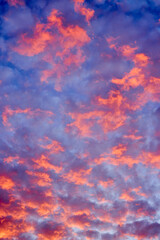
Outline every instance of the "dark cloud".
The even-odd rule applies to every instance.
[[[159,223],[155,222],[154,223],[150,223],[144,220],[142,221],[138,221],[134,222],[131,224],[126,224],[126,225],[122,227],[121,231],[125,232],[123,233],[128,233],[143,237],[150,237],[148,238],[158,236],[160,233],[160,228]]]

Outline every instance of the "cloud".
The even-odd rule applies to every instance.
[[[142,237],[148,237],[150,238],[158,235],[156,234],[159,234],[159,224],[155,222],[154,223],[150,223],[146,221],[137,221],[132,224],[128,224],[122,228],[122,231],[126,233],[126,232],[132,234]],[[128,230],[125,229],[128,228]]]

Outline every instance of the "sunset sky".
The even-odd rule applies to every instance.
[[[7,240],[160,240],[160,234],[160,0],[0,0],[0,62],[0,212],[0,240]]]

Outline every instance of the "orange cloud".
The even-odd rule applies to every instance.
[[[93,111],[82,113],[69,113],[69,114],[74,120],[73,122],[67,125],[67,131],[71,130],[75,127],[79,130],[79,134],[84,137],[87,136],[91,136],[92,132],[92,128],[95,124],[99,124],[102,128],[105,133],[109,131],[115,130],[123,125],[124,125],[125,121],[127,117],[125,113],[125,108],[124,106],[125,98],[121,95],[119,91],[110,91],[109,94],[108,98],[105,99],[100,97],[96,97],[95,105],[96,109],[98,104],[99,105],[108,108],[105,110],[101,110]]]
[[[135,200],[132,196],[131,197],[129,193],[125,192],[126,193],[122,193],[120,197],[120,199],[127,201],[134,201]]]
[[[127,147],[125,145],[121,144],[119,144],[119,145],[112,148],[112,154],[115,155],[117,156],[115,157],[121,157],[123,154],[127,149]]]
[[[26,33],[25,32],[22,36],[21,34],[21,38],[18,42],[18,46],[13,49],[15,51],[22,55],[31,56],[37,55],[38,54],[44,51],[44,50],[49,42],[49,41],[53,41],[53,37],[46,29],[44,24],[37,23],[33,31],[33,35],[31,37],[26,35],[28,34]]]
[[[136,54],[134,58],[133,59],[133,60],[135,64],[140,66],[141,67],[145,67],[149,62],[149,57],[147,56],[143,53],[138,53],[140,54]]]
[[[71,66],[69,65],[73,64],[77,66],[79,66],[84,62],[86,58],[83,54],[83,52],[79,49],[78,49],[76,54],[72,54],[72,52],[67,58],[67,55],[64,61],[64,64],[67,66]]]
[[[37,212],[39,215],[44,217],[45,218],[49,217],[50,215],[54,214],[55,210],[56,212],[57,206],[57,204],[53,201],[55,200],[53,200],[49,202],[45,202],[43,203],[38,205],[37,208]]]
[[[12,110],[10,107],[6,106],[4,112],[2,113],[2,117],[3,125],[6,126],[10,126],[10,123],[8,122],[8,118],[15,114],[22,113],[27,113],[31,110],[29,108],[27,109],[21,110],[23,109]]]
[[[124,135],[123,138],[131,139],[132,140],[139,140],[143,138],[143,136],[137,136],[133,134],[129,134],[131,135]]]
[[[160,158],[160,154],[155,152],[154,153],[150,152],[143,152],[142,155],[143,160],[144,158],[144,163],[147,165],[155,167],[160,168],[160,160],[159,162]]]
[[[56,25],[60,34],[56,36],[58,43],[58,45],[61,50],[57,51],[55,55],[61,59],[61,63],[55,63],[53,59],[49,57],[48,60],[52,67],[50,70],[44,70],[42,73],[41,81],[43,82],[47,82],[47,79],[55,74],[57,76],[57,80],[55,82],[55,88],[57,91],[61,91],[61,78],[67,74],[68,74],[68,69],[70,65],[80,66],[85,60],[86,58],[82,49],[80,48],[90,41],[89,37],[84,29],[78,26],[74,26],[70,25],[71,26],[64,27],[62,22],[62,18],[59,17],[57,11],[53,10],[48,18],[49,22],[49,26],[53,24],[57,24]],[[75,54],[72,53],[72,49],[74,49]],[[47,59],[47,56],[45,56],[45,59]]]
[[[0,225],[0,238],[2,239],[6,238],[4,239],[12,239],[14,237],[18,237],[19,234],[26,232],[33,232],[34,227],[27,223],[23,221],[13,221],[15,220],[11,217],[2,217],[0,220],[1,224]]]
[[[35,181],[33,178],[33,183],[38,184],[40,186],[50,186],[52,181],[52,180],[49,175],[49,174],[42,172],[37,172],[33,171],[35,172],[29,171],[27,169],[26,173],[31,176],[35,177]]]
[[[77,12],[84,16],[85,16],[85,18],[89,25],[89,22],[94,15],[94,10],[90,9],[87,8],[83,6],[84,2],[84,0],[74,0],[75,5],[74,6],[75,12]]]
[[[72,170],[70,170],[70,172],[63,175],[62,177],[69,182],[71,182],[77,185],[87,185],[91,187],[94,185],[88,181],[88,176],[90,173],[92,169],[91,168],[87,170],[80,170],[77,172],[76,170],[76,172]]]
[[[135,52],[138,48],[136,47],[132,47],[128,45],[126,45],[119,47],[120,48],[116,47],[115,48],[116,50],[121,52],[122,55],[128,58],[132,58],[134,56]]]
[[[18,163],[19,161],[19,156],[10,156],[6,158],[4,158],[4,162],[9,163],[13,162],[15,159]]]
[[[72,118],[73,120],[74,118],[74,122],[71,123],[67,125],[67,129],[65,130],[69,131],[71,126],[71,128],[72,130],[72,127],[76,127],[78,129],[81,136],[89,136],[91,134],[91,130],[90,129],[93,125],[93,124],[92,120],[97,116],[96,112],[90,112],[88,113],[82,113],[84,114],[78,113],[69,113],[69,114]]]
[[[91,132],[91,127],[95,124],[93,123],[98,123],[102,128],[104,131],[105,132],[111,131],[116,129],[123,125],[126,119],[126,116],[122,115],[123,114],[119,111],[115,112],[116,113],[101,111],[92,111],[94,112],[82,113],[84,114],[78,113],[69,113],[69,114],[74,120],[74,122],[67,125],[67,130],[70,130],[70,127],[74,127],[78,128],[80,135],[84,137],[87,136],[91,136],[92,130]]]
[[[130,156],[126,156],[122,154],[123,152],[123,150],[121,151],[118,150],[118,151],[121,155],[114,156],[113,154],[109,153],[105,153],[101,154],[99,158],[94,159],[94,160],[96,164],[100,164],[106,162],[107,164],[107,162],[116,166],[123,164],[127,164],[130,167],[132,167],[134,163],[135,164],[139,163],[141,160],[141,158],[134,158]]]
[[[152,77],[151,77],[148,83],[144,88],[144,93],[145,91],[148,96],[148,100],[156,101],[158,102],[160,98],[160,87],[159,89],[160,83],[160,78]]]
[[[50,64],[50,68],[42,71],[41,76],[41,82],[47,83],[49,78],[55,76],[55,88],[57,91],[61,91],[61,78],[69,74],[69,68],[72,64],[75,68],[79,66],[85,61],[86,57],[82,48],[84,45],[90,41],[90,39],[85,30],[77,25],[73,26],[74,25],[63,26],[63,19],[57,10],[53,9],[51,13],[48,17],[48,22],[45,24],[37,23],[33,29],[33,34],[29,35],[25,34],[22,34],[18,42],[18,46],[12,49],[22,55],[30,56],[30,57],[38,54],[43,52],[41,58]],[[56,58],[59,58],[59,61],[57,62]]]
[[[147,197],[147,195],[146,194],[142,192],[142,187],[140,186],[131,190],[133,191],[131,192],[135,192],[138,196]]]
[[[48,143],[50,144],[40,145],[40,146],[45,149],[50,151],[48,152],[51,154],[57,154],[61,152],[64,152],[64,149],[58,141],[49,139],[50,138],[46,137],[45,138],[44,140]],[[41,140],[42,142],[42,139]]]
[[[15,185],[14,183],[9,177],[5,176],[0,176],[0,187],[3,189],[8,190],[12,189]]]
[[[17,219],[19,221],[23,219],[24,220],[25,220],[28,214],[25,207],[24,203],[23,203],[19,201],[17,205],[16,203],[17,199],[10,194],[9,199],[10,200],[6,203],[7,202],[1,202],[0,207],[0,218],[3,218],[4,219],[8,217],[8,216],[12,217],[12,218],[16,223]]]
[[[114,48],[116,51],[127,59],[132,61],[134,63],[134,67],[127,73],[124,74],[124,77],[120,78],[114,78],[110,81],[115,84],[119,86],[123,91],[129,91],[131,87],[132,88],[136,88],[140,86],[142,87],[142,91],[137,94],[133,96],[134,100],[134,101],[126,98],[124,104],[126,109],[131,109],[129,110],[135,111],[143,106],[149,101],[159,101],[160,93],[159,87],[160,81],[160,79],[152,76],[149,76],[147,68],[150,63],[150,58],[146,55],[143,53],[136,53],[137,47],[130,47],[129,45],[119,46],[116,42],[117,39],[111,38],[106,39],[109,44],[110,48]]]
[[[91,128],[92,128],[95,123],[99,124],[102,128],[105,133],[109,131],[115,130],[124,124],[126,119],[126,116],[119,110],[112,112],[111,113],[112,108],[109,112],[98,110],[100,111],[94,111],[86,113],[69,113],[69,114],[74,120],[73,122],[67,125],[67,130],[70,130],[70,127],[75,127],[79,130],[79,134],[84,137],[87,136],[91,136],[92,132]]]
[[[123,90],[127,90],[128,91],[131,87],[134,88],[135,88],[141,85],[141,86],[145,87],[147,85],[148,81],[148,79],[146,79],[145,72],[145,68],[149,63],[150,58],[143,53],[136,53],[137,47],[132,47],[128,45],[120,46],[118,46],[118,44],[116,42],[117,39],[110,37],[112,38],[108,38],[107,41],[109,44],[110,48],[114,48],[117,52],[118,53],[125,57],[129,60],[133,61],[133,62],[135,65],[130,71],[129,73],[125,73],[124,77],[122,78],[113,78],[112,81],[114,83],[121,86]]]
[[[85,215],[90,216],[91,213],[89,209],[82,209],[84,210],[79,210],[74,212],[74,215]]]
[[[120,145],[121,146],[115,147],[114,146],[112,153],[102,153],[99,158],[95,158],[94,161],[96,164],[100,164],[106,162],[106,163],[108,162],[114,165],[117,165],[126,164],[130,167],[132,167],[134,163],[135,164],[141,163],[145,165],[160,168],[159,159],[159,154],[154,152],[155,153],[148,152],[144,152],[140,153],[137,157],[133,157],[129,155],[124,154],[126,150],[127,150],[125,146],[124,147]]]
[[[115,108],[114,109],[116,108],[116,110],[120,107],[125,100],[121,93],[119,92],[121,91],[112,91],[112,89],[109,93],[109,95],[107,99],[101,98],[102,97],[97,97],[98,104],[102,105],[106,105],[106,106],[111,108],[111,109]]]
[[[91,225],[90,221],[86,215],[84,214],[82,215],[77,215],[69,218],[67,222],[67,225],[72,228],[73,228],[75,227],[80,229],[83,230]]]
[[[40,217],[47,218],[54,214],[55,214],[56,211],[58,206],[56,202],[52,192],[53,190],[53,186],[50,186],[50,184],[45,185],[37,184],[42,187],[48,187],[47,189],[45,188],[44,193],[42,193],[42,197],[40,198],[35,196],[37,195],[34,194],[38,194],[35,190],[34,192],[34,187],[32,188],[33,190],[29,189],[26,190],[26,193],[28,197],[23,201],[24,208],[26,209],[30,208],[30,211],[32,211],[34,215],[35,213],[39,215]],[[49,174],[45,174],[45,175],[42,173],[36,172],[37,183],[40,178],[45,182],[46,183],[50,183],[51,182],[49,177],[47,175]],[[31,176],[33,175],[34,177],[34,172],[32,175],[32,173],[28,171],[27,174]],[[32,183],[32,178],[31,180],[31,185]],[[40,177],[39,176],[40,173]],[[36,181],[35,182],[36,184]]]
[[[100,183],[102,187],[107,188],[113,185],[114,183],[114,181],[113,180],[110,180],[106,181],[99,181],[99,185]]]
[[[26,114],[27,116],[28,117],[32,117],[30,118],[40,115],[44,115],[44,112],[46,116],[52,116],[53,114],[52,112],[39,109],[31,110],[30,108],[22,109],[18,108],[14,110],[12,109],[8,106],[6,106],[4,111],[2,113],[2,119],[3,125],[7,127],[11,127],[11,125],[8,120],[11,117],[17,114]]]
[[[64,45],[64,50],[66,51],[68,49],[73,48],[77,43],[79,47],[83,46],[84,44],[89,42],[90,40],[90,39],[85,30],[77,25],[75,26],[71,26],[73,25],[69,26],[65,28],[59,29],[62,34],[65,38],[61,40]]]
[[[36,159],[32,159],[32,161],[36,164],[32,167],[35,169],[40,169],[40,168],[48,170],[53,170],[57,173],[60,173],[62,171],[62,167],[61,166],[57,166],[52,163],[54,162],[50,163],[48,158],[44,155],[43,154],[39,157],[41,158]]]
[[[124,90],[128,90],[132,87],[133,88],[135,88],[141,85],[143,86],[143,85],[145,81],[145,76],[141,68],[137,67],[133,67],[135,68],[132,68],[130,72],[125,74],[126,75],[122,78],[120,79],[116,78],[118,79],[113,78],[112,81],[114,83],[120,85],[122,85],[122,87]]]
[[[124,125],[125,121],[127,117],[124,115],[123,115],[121,111],[118,111],[113,113],[111,112],[107,113],[107,115],[104,111],[102,117],[99,121],[98,119],[98,123],[101,125],[102,125],[104,131],[106,134],[106,132],[115,130]]]

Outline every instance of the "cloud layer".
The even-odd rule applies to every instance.
[[[62,240],[125,240],[146,240],[151,239],[156,240],[160,239],[160,198],[159,194],[160,180],[160,132],[159,128],[160,114],[160,61],[159,57],[160,21],[160,4],[158,0],[143,1],[115,0],[68,0],[56,1],[42,0],[38,1],[18,0],[2,1],[0,8],[1,17],[0,58],[0,107],[1,111],[0,120],[0,233],[0,239],[5,240]]]

